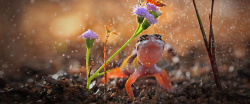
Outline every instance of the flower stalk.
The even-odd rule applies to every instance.
[[[89,63],[89,54],[90,50],[91,49],[87,48],[86,57],[86,69],[87,75],[87,79],[89,79],[90,75],[89,74],[89,65],[88,67]],[[85,88],[89,89],[90,81],[90,80],[87,80],[87,87]]]
[[[109,36],[112,34],[118,35],[116,34],[118,33],[112,32],[110,31],[108,27],[109,26],[105,26],[106,32],[106,40],[104,46],[104,73],[105,77],[104,75],[105,81],[106,82],[107,82],[107,77],[106,64],[107,64],[106,61],[107,57],[106,52],[106,48]],[[104,92],[106,95],[107,88],[107,84],[106,86],[107,83],[105,83],[105,88]]]
[[[86,72],[87,80],[87,84],[86,88],[89,89],[90,82],[91,82],[90,76],[89,72],[90,74],[89,69],[89,56],[90,50],[92,47],[94,43],[94,40],[97,39],[97,34],[90,30],[89,30],[85,32],[79,37],[81,37],[85,39],[85,43],[87,48],[86,57]]]

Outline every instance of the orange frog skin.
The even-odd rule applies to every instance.
[[[172,88],[172,86],[168,75],[166,71],[158,67],[157,67],[156,63],[160,60],[163,54],[164,48],[164,47],[168,49],[168,52],[173,53],[171,48],[167,43],[167,45],[162,41],[161,36],[162,35],[155,34],[153,35],[142,35],[138,41],[136,45],[136,52],[133,54],[127,57],[123,62],[120,67],[112,69],[111,69],[109,73],[107,73],[107,82],[105,82],[104,77],[102,81],[107,84],[109,78],[121,78],[129,76],[129,77],[125,85],[125,86],[128,96],[133,97],[134,97],[134,95],[131,86],[136,80],[138,77],[143,76],[154,76],[161,87],[166,88],[169,92]],[[174,60],[173,59],[174,63],[179,61],[179,58],[175,55],[177,54],[172,54],[172,56],[176,56]]]
[[[145,2],[150,3],[156,6],[160,7],[167,6],[161,2],[163,1],[155,0],[145,0]]]

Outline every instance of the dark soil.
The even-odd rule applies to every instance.
[[[172,74],[172,83],[175,90],[174,92],[169,92],[166,90],[161,88],[156,82],[154,78],[140,78],[132,85],[135,96],[135,99],[128,98],[124,86],[127,78],[117,79],[111,79],[108,85],[107,95],[104,94],[104,86],[98,82],[100,82],[101,77],[95,78],[99,80],[92,81],[92,88],[89,92],[85,89],[86,83],[86,79],[81,76],[77,74],[70,75],[66,73],[61,76],[56,80],[48,76],[44,76],[36,81],[29,80],[25,82],[16,82],[14,83],[5,79],[0,79],[1,86],[0,95],[0,100],[1,104],[22,103],[86,103],[96,103],[101,104],[106,102],[109,103],[149,103],[153,104],[180,103],[225,103],[246,104],[250,104],[250,88],[249,79],[250,77],[248,72],[241,70],[235,70],[232,72],[225,72],[221,75],[221,79],[223,87],[223,90],[218,90],[215,85],[212,77],[203,77],[211,74],[202,74],[198,77],[193,77],[192,79],[182,78],[176,78]]]

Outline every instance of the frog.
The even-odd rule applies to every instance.
[[[162,35],[156,34],[150,35],[146,34],[141,36],[140,37],[136,44],[136,48],[132,53],[132,54],[125,58],[120,66],[121,67],[114,68],[110,70],[107,74],[106,79],[104,78],[102,80],[103,83],[107,83],[110,78],[123,78],[128,77],[128,79],[126,82],[125,86],[128,96],[134,98],[134,96],[133,91],[131,86],[138,78],[143,76],[150,77],[155,77],[156,80],[162,88],[169,90],[167,91],[172,91],[172,86],[168,73],[163,69],[157,66],[156,63],[162,58],[164,51],[166,51],[172,55],[172,60],[174,64],[179,64],[179,60],[180,60],[178,56],[173,50],[171,45],[167,43],[165,43],[162,39]]]

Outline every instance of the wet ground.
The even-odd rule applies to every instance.
[[[131,37],[137,25],[135,16],[131,14],[133,6],[139,3],[137,0],[70,0],[0,0],[0,14],[1,12],[0,22],[0,104],[25,103],[92,103],[144,103],[158,104],[175,103],[217,103],[250,104],[250,54],[249,7],[250,3],[249,0],[229,0],[225,2],[221,0],[215,2],[214,16],[213,23],[215,35],[216,51],[216,58],[223,90],[218,90],[215,85],[208,58],[203,43],[194,9],[191,0],[168,0],[163,2],[168,6],[162,8],[163,15],[159,18],[159,24],[151,27],[146,30],[141,35],[158,33],[163,35],[163,40],[171,44],[181,59],[181,67],[177,68],[173,67],[169,64],[166,65],[165,58],[158,63],[159,67],[165,69],[169,74],[172,84],[174,88],[174,92],[168,92],[157,84],[154,78],[139,78],[132,86],[135,95],[135,99],[128,98],[124,86],[127,78],[117,79],[111,79],[108,85],[108,89],[107,94],[104,94],[104,85],[100,84],[101,77],[98,77],[93,80],[89,91],[85,89],[86,85],[86,78],[84,68],[80,68],[81,75],[78,68],[85,65],[85,46],[84,41],[77,37],[85,30],[89,29],[93,30],[99,35],[99,39],[91,50],[90,58],[95,64],[92,72],[98,68],[103,62],[103,45],[105,41],[104,25],[109,25],[111,29],[119,33],[118,36],[110,36],[108,44],[108,56],[111,55]],[[207,33],[209,25],[208,18],[210,11],[210,1],[205,0],[196,1],[197,3]],[[136,39],[109,63],[108,69],[117,67],[135,46]]]
[[[174,88],[174,92],[169,92],[158,85],[154,78],[149,77],[145,78],[143,77],[136,81],[132,86],[135,95],[135,99],[128,98],[126,91],[124,86],[127,78],[115,79],[111,79],[108,85],[108,89],[106,94],[104,94],[104,85],[99,83],[102,77],[99,77],[92,81],[91,86],[91,90],[85,90],[86,83],[86,79],[83,75],[85,73],[79,74],[69,74],[66,72],[62,75],[55,79],[50,76],[43,76],[29,70],[30,78],[23,80],[13,82],[9,79],[0,78],[0,84],[1,82],[0,91],[0,100],[1,104],[22,103],[86,103],[84,104],[90,103],[94,104],[95,103],[99,104],[107,102],[112,104],[115,103],[133,103],[137,104],[146,103],[157,104],[176,103],[174,104],[183,103],[222,103],[245,104],[250,104],[250,72],[246,69],[230,69],[222,73],[220,77],[223,86],[223,90],[218,90],[215,85],[212,75],[209,70],[207,71],[197,71],[198,76],[194,74],[194,68],[186,71],[182,69],[176,70],[172,70],[168,71]],[[34,76],[31,76],[33,72]]]

